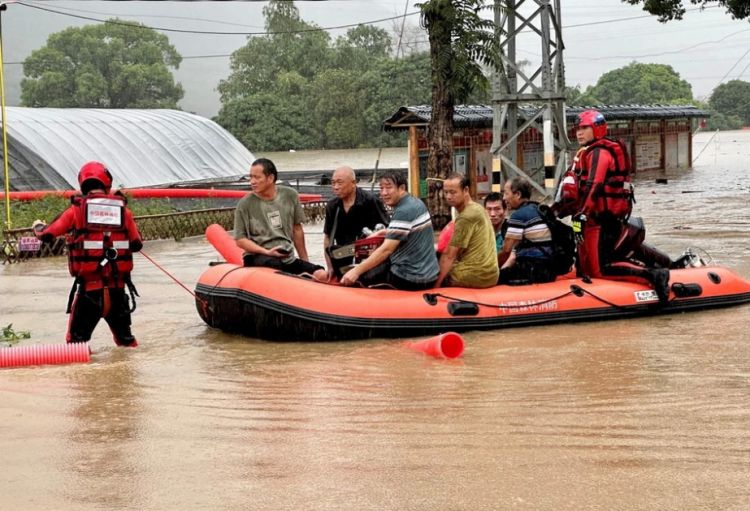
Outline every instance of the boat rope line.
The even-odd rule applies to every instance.
[[[570,286],[570,290],[557,296],[547,299],[535,302],[511,305],[495,304],[486,303],[459,298],[450,296],[440,293],[423,293],[423,299],[431,306],[437,305],[437,298],[439,297],[456,302],[461,302],[468,303],[480,306],[498,309],[517,309],[520,307],[530,307],[543,305],[566,297],[572,295],[581,297],[586,294],[603,303],[619,310],[627,310],[627,307],[622,306],[609,301],[575,284]]]
[[[197,300],[201,303],[201,306],[205,308],[209,306],[206,300],[198,296],[168,271],[151,258],[148,254],[142,250],[138,252],[149,261],[157,268],[169,277],[176,283],[184,289],[189,293]]]

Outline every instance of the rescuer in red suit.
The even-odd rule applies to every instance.
[[[587,110],[578,115],[576,126],[576,136],[580,146],[571,168],[563,177],[554,208],[559,216],[573,215],[573,226],[581,238],[578,245],[579,269],[586,276],[641,282],[646,281],[654,288],[661,304],[667,303],[669,296],[669,257],[642,243],[643,230],[639,241],[628,243],[628,222],[634,201],[630,160],[624,143],[606,137],[607,127],[604,116],[596,110]],[[664,256],[662,261],[655,259],[648,262],[660,262],[663,267],[646,267],[642,257],[640,263],[636,258],[642,252],[655,256]]]
[[[120,346],[136,347],[137,342],[131,331],[131,313],[135,308],[135,298],[138,294],[131,281],[130,275],[133,268],[133,252],[139,251],[143,245],[141,237],[125,198],[121,193],[111,193],[112,175],[102,163],[93,161],[82,166],[78,175],[81,193],[71,198],[71,205],[48,226],[40,221],[34,222],[33,228],[38,238],[48,242],[65,234],[68,249],[69,271],[75,279],[68,305],[70,315],[66,342],[88,342],[100,318],[104,318],[112,332],[115,343]]]

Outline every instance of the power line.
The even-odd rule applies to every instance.
[[[105,12],[71,8],[72,7],[64,7],[64,12],[69,11],[110,16],[138,18],[158,18],[182,20],[194,21],[198,21],[210,23],[251,28],[263,28],[256,25],[250,25],[225,21],[221,20],[183,16],[160,15],[140,13],[114,14]],[[296,0],[300,2],[305,0]],[[25,4],[29,6],[34,4]]]
[[[404,15],[400,15],[357,23],[326,27],[286,31],[266,32],[237,32],[203,31],[167,28],[161,27],[155,27],[144,25],[135,25],[114,20],[110,20],[78,15],[66,12],[21,2],[17,2],[17,5],[70,17],[103,23],[167,32],[212,35],[243,35],[247,36],[256,35],[271,35],[292,34],[317,32],[356,27],[362,25],[370,25],[414,15],[419,14],[419,10]],[[247,1],[265,1],[263,0],[244,0]],[[325,0],[308,0],[311,1],[327,1]]]
[[[595,60],[618,59],[635,59],[647,57],[652,57],[682,53],[695,48],[708,44],[714,44],[722,42],[727,39],[741,33],[750,32],[750,29],[744,29],[727,35],[720,39],[709,41],[705,41],[686,47],[675,50],[670,50],[658,53],[645,54],[639,55],[609,55],[601,57],[593,57],[589,56],[585,57],[566,57],[566,58],[582,60]]]
[[[731,67],[726,73],[719,81],[716,86],[717,87],[722,83],[736,66],[741,62],[744,57],[750,53],[750,49],[748,49]],[[743,71],[740,76],[744,73],[744,69]]]

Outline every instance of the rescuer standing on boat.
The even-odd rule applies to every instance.
[[[48,226],[40,221],[34,222],[33,228],[37,237],[48,242],[65,234],[68,248],[69,270],[75,280],[70,296],[67,311],[70,315],[66,342],[88,342],[100,318],[104,318],[112,332],[115,343],[120,346],[135,347],[137,342],[131,331],[131,313],[135,308],[134,296],[138,296],[130,277],[133,266],[133,252],[140,251],[143,245],[141,237],[125,198],[121,193],[111,193],[112,175],[101,162],[91,161],[81,167],[78,178],[82,195],[76,195],[71,198],[72,204]]]
[[[631,164],[624,143],[606,137],[607,125],[604,116],[596,110],[587,110],[578,115],[576,123],[576,136],[580,146],[570,170],[563,177],[554,208],[559,216],[573,215],[573,228],[583,237],[578,246],[581,272],[588,277],[602,277],[630,281],[646,281],[653,286],[661,304],[667,303],[669,296],[669,270],[665,268],[648,268],[627,259],[622,244],[626,231],[626,225],[631,213],[634,200],[633,189],[631,182]]]

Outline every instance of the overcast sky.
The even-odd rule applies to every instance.
[[[661,24],[638,7],[624,4],[617,0],[564,0],[562,11],[567,85],[593,85],[601,74],[634,61],[669,64],[691,84],[695,98],[706,99],[720,82],[738,78],[750,81],[750,23],[731,19],[721,8],[689,11],[683,20]],[[20,0],[23,4],[11,4],[2,16],[2,32],[4,51],[7,105],[19,105],[22,62],[34,50],[44,45],[49,35],[67,27],[95,23],[72,15],[101,19],[115,16],[140,22],[149,26],[185,30],[229,32],[262,32],[263,26],[262,9],[266,2],[172,2],[54,1]],[[210,117],[218,112],[220,105],[216,85],[229,74],[229,57],[209,57],[213,55],[228,55],[245,43],[247,36],[164,32],[184,59],[175,76],[186,91],[180,104],[183,109]],[[415,12],[414,1],[394,0],[330,0],[311,2],[296,2],[303,19],[323,27],[371,21]],[[523,36],[518,56],[537,63],[540,55],[538,38]],[[391,31],[395,21],[383,21],[375,24]],[[61,14],[34,9],[30,5],[66,12]],[[407,16],[407,24],[418,25],[418,16]],[[333,37],[343,34],[345,29],[329,30]]]

